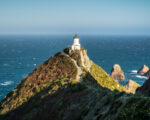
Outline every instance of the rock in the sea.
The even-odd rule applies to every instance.
[[[120,66],[121,65],[115,64],[112,69],[111,71],[111,75],[110,76],[115,80],[125,80],[124,72],[122,70]]]
[[[130,94],[131,93],[135,94],[137,88],[141,86],[140,85],[134,81],[133,80],[129,80],[124,86],[127,90]]]
[[[150,78],[150,70],[148,71],[143,75],[145,76],[149,78]]]
[[[144,65],[138,70],[138,74],[144,74],[149,71],[149,68],[145,65]]]

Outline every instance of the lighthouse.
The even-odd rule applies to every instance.
[[[78,38],[77,33],[73,38],[74,41],[71,47],[72,50],[80,50],[81,48],[79,41],[79,36]]]

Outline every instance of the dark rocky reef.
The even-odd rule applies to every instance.
[[[149,78],[150,78],[150,70],[148,71],[143,75],[145,76]]]

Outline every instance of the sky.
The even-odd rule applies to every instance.
[[[150,0],[0,0],[0,34],[70,34],[74,33],[85,34],[99,34],[103,35],[108,34],[120,34],[124,35],[127,34],[150,35]]]

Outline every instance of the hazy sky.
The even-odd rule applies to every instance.
[[[42,33],[49,34],[68,34],[73,33],[88,34],[146,34],[150,35],[150,0],[0,0],[0,34],[6,33],[4,34],[15,33],[27,33],[27,34],[31,33],[40,34],[38,33],[44,34]]]

